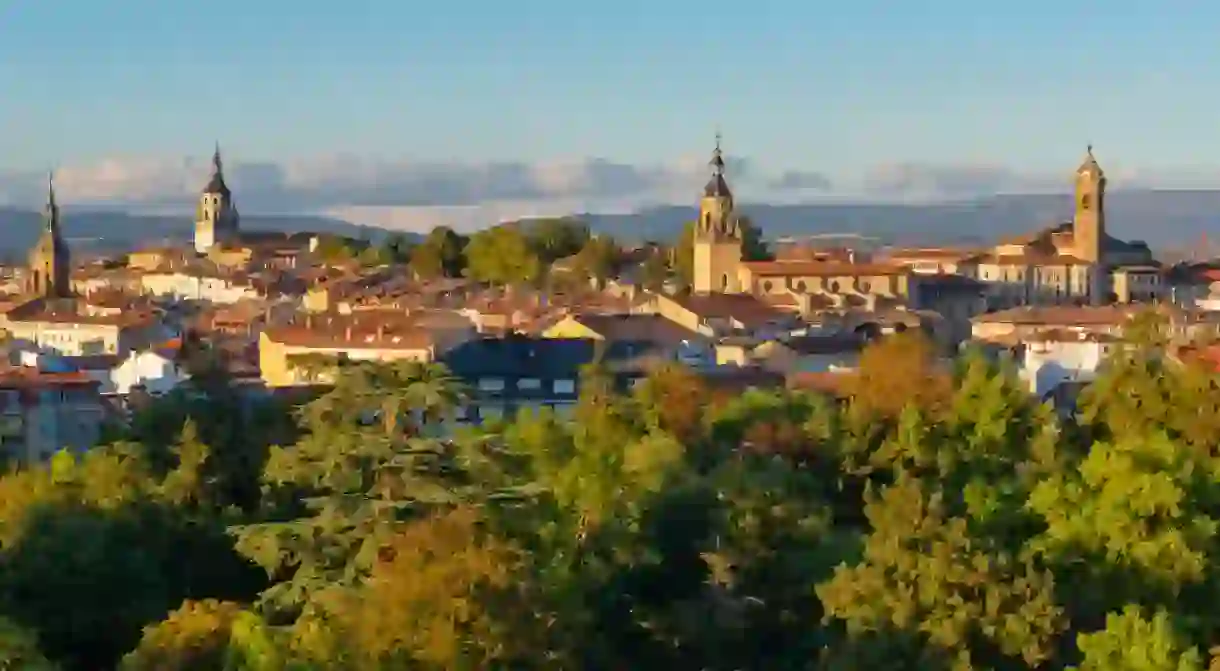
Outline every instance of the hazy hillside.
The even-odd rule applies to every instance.
[[[829,204],[786,206],[743,204],[739,207],[761,225],[767,238],[833,233],[852,233],[878,237],[903,244],[937,244],[986,242],[1070,218],[1072,203],[1069,195],[1004,195],[972,202],[904,205],[860,204]],[[1119,191],[1107,196],[1107,223],[1112,234],[1123,238],[1144,240],[1157,247],[1196,244],[1205,232],[1220,238],[1220,191]],[[664,207],[630,215],[587,215],[592,227],[625,239],[668,239],[675,235],[683,223],[696,217],[693,207]]]
[[[742,205],[741,209],[761,225],[767,238],[853,232],[903,244],[981,244],[1068,218],[1072,209],[1069,195],[1056,195],[1004,195],[970,202],[898,205],[878,204]],[[1123,238],[1144,240],[1156,247],[1198,247],[1201,237],[1211,232],[1220,240],[1220,191],[1116,191],[1107,197],[1108,225],[1113,234]],[[192,232],[189,216],[151,216],[109,212],[86,212],[64,211],[65,234],[77,249],[124,249],[140,241],[187,240]],[[628,215],[583,215],[596,231],[607,232],[624,241],[667,240],[675,237],[683,224],[696,216],[693,207],[670,206],[651,209]],[[314,231],[377,239],[384,231],[318,215],[270,216],[246,215],[242,219],[245,230]],[[0,251],[24,250],[33,243],[39,230],[39,214],[0,208]]]
[[[126,249],[140,242],[148,243],[166,240],[185,241],[193,236],[193,224],[189,215],[133,215],[121,212],[87,212],[64,209],[61,213],[64,234],[73,248],[100,251],[115,249]],[[355,237],[366,236],[374,238],[381,234],[381,230],[356,225],[337,219],[307,215],[293,216],[243,215],[241,222],[244,230],[305,231],[323,232]],[[0,208],[0,251],[11,253],[15,250],[24,250],[34,243],[41,229],[41,213]]]

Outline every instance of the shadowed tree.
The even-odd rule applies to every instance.
[[[417,245],[410,250],[409,265],[413,273],[421,279],[428,280],[443,277],[460,277],[465,267],[464,249],[469,241],[447,227],[441,226],[434,229]]]

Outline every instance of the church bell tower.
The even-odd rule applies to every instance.
[[[1098,264],[1104,262],[1104,248],[1106,237],[1104,203],[1106,181],[1105,174],[1096,160],[1090,144],[1085,158],[1075,175],[1075,206],[1073,220],[1073,237],[1076,256],[1091,263]]]
[[[226,242],[237,235],[239,226],[239,216],[233,201],[232,193],[225,182],[219,144],[217,144],[212,161],[212,172],[210,180],[201,193],[196,214],[194,244],[196,251],[201,254],[205,254],[214,246]]]
[[[26,286],[26,293],[32,296],[48,299],[66,298],[71,296],[70,272],[71,259],[68,247],[62,236],[60,228],[60,213],[55,196],[53,176],[48,175],[48,196],[43,215],[43,229],[36,245],[30,252],[27,269]]]
[[[721,139],[718,132],[712,158],[709,164],[712,174],[704,189],[700,204],[699,217],[695,225],[693,248],[693,292],[698,293],[737,293],[741,291],[738,272],[742,257],[743,237],[738,218],[734,210],[733,197],[725,178],[725,164],[721,149]]]

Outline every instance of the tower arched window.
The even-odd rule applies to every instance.
[[[723,274],[721,280],[721,290],[723,291],[727,290],[729,282],[729,278],[728,274]]]

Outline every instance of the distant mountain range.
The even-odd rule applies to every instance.
[[[739,208],[761,227],[767,239],[834,234],[855,234],[903,245],[982,245],[1008,235],[1029,231],[1071,218],[1072,198],[1063,194],[999,195],[971,201],[909,204],[807,204],[795,205],[741,204]],[[1149,191],[1125,190],[1107,194],[1107,222],[1110,233],[1123,239],[1146,241],[1155,248],[1198,249],[1204,235],[1220,239],[1220,191]],[[109,211],[79,211],[68,209],[63,212],[65,235],[75,248],[106,251],[167,240],[189,241],[193,230],[189,215],[140,215]],[[693,207],[666,205],[628,214],[578,214],[595,230],[625,241],[671,240],[696,213]],[[376,239],[387,231],[332,218],[312,215],[288,216],[244,215],[241,222],[245,230],[312,231]],[[0,249],[10,254],[25,250],[34,242],[40,230],[39,213],[0,208]]]
[[[905,245],[986,245],[1002,238],[1071,219],[1073,199],[1067,194],[1024,194],[995,196],[971,201],[910,204],[817,204],[795,205],[739,204],[739,209],[761,227],[767,239],[835,234],[851,234],[879,238],[886,242]],[[1220,242],[1220,191],[1127,191],[1110,192],[1106,200],[1107,227],[1111,235],[1128,240],[1143,240],[1155,248],[1198,246],[1204,234]],[[697,214],[692,207],[662,207],[628,215],[585,215],[593,228],[625,239],[670,239]]]
[[[105,252],[128,249],[140,244],[155,244],[165,242],[186,242],[193,238],[193,224],[190,215],[161,215],[131,214],[119,211],[81,211],[65,208],[61,210],[64,236],[72,249],[90,252]],[[309,215],[242,215],[242,229],[264,231],[308,231],[374,239],[385,231],[332,218]],[[34,244],[41,231],[41,213],[0,207],[0,253],[8,257],[22,253]]]

